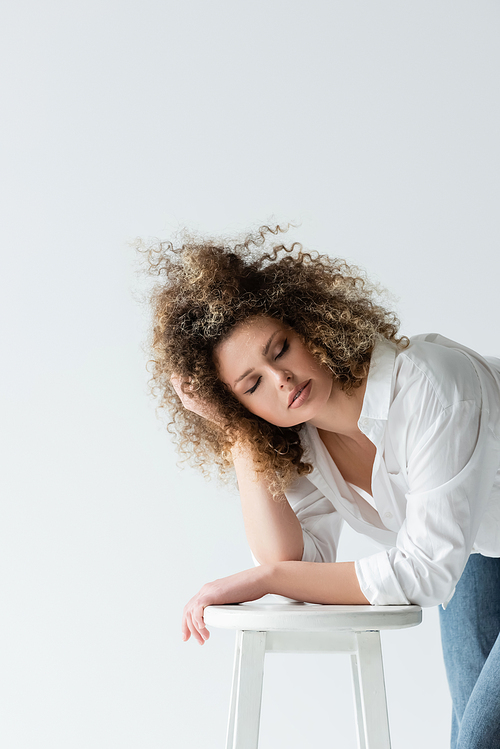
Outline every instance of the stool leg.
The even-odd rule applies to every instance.
[[[236,631],[236,637],[235,650],[232,683],[229,714],[226,743],[226,749],[233,749],[234,743],[234,734],[237,694],[240,670],[240,659],[242,631]]]
[[[227,736],[226,749],[257,749],[258,745],[265,648],[266,632],[240,631],[237,635],[233,680]]]
[[[351,664],[354,694],[357,731],[358,741],[358,749],[366,749],[365,735],[362,702],[358,666],[358,658],[357,654],[351,654]]]
[[[380,641],[380,632],[362,632],[356,633],[357,645],[357,665],[358,685],[363,717],[362,727],[359,723],[359,713],[358,716],[358,732],[364,731],[364,745],[360,738],[359,745],[364,749],[390,749],[390,740],[382,656]],[[356,677],[354,681],[356,689]]]

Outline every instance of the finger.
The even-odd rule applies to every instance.
[[[181,626],[181,630],[182,638],[184,641],[188,641],[191,636],[191,632],[187,624],[186,617],[187,616],[183,615]]]
[[[170,379],[176,393],[180,396],[182,393],[182,385],[183,381],[181,377],[173,373]]]
[[[182,393],[183,389],[183,385],[190,385],[192,379],[191,377],[185,378],[177,374],[173,373],[170,378],[171,381],[175,389]]]
[[[188,612],[186,619],[187,624],[191,633],[194,638],[199,644],[203,645],[205,641],[201,634],[199,632],[192,620],[191,612]]]
[[[209,638],[210,634],[205,625],[203,614],[204,607],[199,604],[191,611],[191,616],[192,622],[198,633],[202,638],[204,643]]]
[[[203,637],[204,641],[208,640],[210,636],[209,632],[205,625],[204,618],[204,606],[198,606],[194,611],[192,615],[192,621],[200,635]]]

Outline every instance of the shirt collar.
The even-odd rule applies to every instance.
[[[376,427],[377,422],[387,421],[391,402],[392,384],[397,345],[385,339],[381,339],[376,343],[371,356],[370,365],[361,413],[358,422],[358,426],[363,433],[370,437]]]

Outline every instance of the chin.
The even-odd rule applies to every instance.
[[[274,421],[266,420],[271,424],[280,428],[291,428],[302,424],[310,419],[304,418],[299,418],[297,415],[297,418],[293,420],[288,419],[285,421],[279,423]]]

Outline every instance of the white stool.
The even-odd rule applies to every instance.
[[[345,606],[293,603],[282,604],[250,604],[208,606],[204,613],[205,622],[211,626],[237,630],[233,680],[227,736],[226,749],[257,749],[259,728],[265,652],[351,653],[351,658],[359,749],[390,749],[390,740],[380,638],[380,630],[400,629],[415,626],[421,622],[422,614],[420,606]]]

